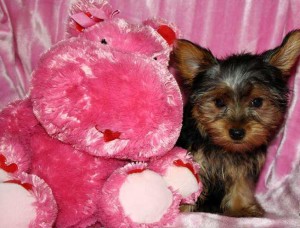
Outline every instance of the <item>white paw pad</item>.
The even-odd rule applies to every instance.
[[[21,228],[29,227],[31,221],[35,219],[36,215],[36,210],[34,204],[36,200],[25,187],[19,184],[13,183],[7,183],[3,182],[5,183],[0,183],[0,227]]]
[[[119,199],[122,206],[126,215],[130,217],[133,222],[140,223],[153,223],[159,221],[166,212],[167,212],[173,201],[173,195],[171,191],[166,184],[162,176],[150,170],[143,170],[145,171],[130,174],[126,179],[123,185],[121,186],[120,191]]]

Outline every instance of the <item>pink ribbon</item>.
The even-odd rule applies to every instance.
[[[92,8],[85,12],[81,12],[71,15],[71,18],[76,22],[76,26],[78,30],[82,32],[85,29],[105,20],[113,17],[121,12],[118,10],[113,11],[109,16],[101,9],[93,8]]]

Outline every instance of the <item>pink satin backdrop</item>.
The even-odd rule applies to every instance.
[[[245,51],[260,52],[278,45],[286,33],[291,30],[300,27],[300,0],[294,0],[157,0],[109,0],[113,7],[121,11],[120,16],[130,21],[139,23],[143,20],[154,17],[164,18],[177,25],[181,32],[183,37],[210,49],[219,58],[231,53]],[[182,214],[173,226],[178,227],[229,227],[300,227],[300,132],[299,128],[300,116],[300,78],[300,63],[295,67],[294,76],[289,83],[292,90],[290,107],[286,122],[278,135],[269,148],[268,158],[257,189],[257,197],[263,206],[269,213],[268,218],[260,219],[235,219],[214,215],[198,213]],[[45,52],[51,45],[64,38],[70,0],[0,0],[0,109],[13,100],[25,97],[30,87],[30,76],[37,64],[41,53]]]

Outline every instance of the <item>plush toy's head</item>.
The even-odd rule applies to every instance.
[[[131,53],[142,55],[150,60],[155,60],[167,65],[169,58],[169,54],[171,50],[171,47],[166,39],[168,39],[167,35],[164,37],[157,32],[160,30],[156,30],[150,26],[128,24],[125,20],[116,18],[114,19],[99,23],[92,27],[85,30],[79,37],[82,38],[98,42],[120,52]],[[166,25],[165,29],[167,32],[167,28],[172,29]],[[164,29],[164,24],[159,27]]]
[[[86,29],[76,37],[68,39],[59,43],[43,56],[40,63],[33,76],[31,95],[35,115],[49,134],[64,142],[72,145],[76,148],[98,156],[105,156],[128,159],[143,160],[166,153],[173,147],[179,134],[182,117],[182,101],[179,88],[174,78],[167,69],[168,55],[171,50],[170,43],[172,39],[172,28],[166,25],[158,26],[159,30],[149,25],[132,25],[121,19],[116,18],[102,21]]]
[[[121,19],[112,19],[120,12],[117,10],[113,11],[111,7],[106,0],[90,1],[84,0],[74,4],[71,8],[71,16],[68,25],[68,32],[69,36],[78,36],[93,41],[97,41],[114,48],[116,50],[132,53],[133,52],[142,54],[159,61],[165,60],[165,63],[168,64],[169,56],[173,44],[179,32],[175,26],[160,19],[151,19],[144,21],[142,25],[130,24]]]

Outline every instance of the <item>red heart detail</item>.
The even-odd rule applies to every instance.
[[[5,166],[0,165],[0,169],[1,168],[5,171],[9,173],[13,173],[17,171],[18,170],[18,166],[14,163],[11,164],[6,166],[4,165]]]
[[[104,129],[103,135],[104,141],[107,142],[117,139],[120,137],[121,133],[117,131],[115,132],[112,131],[108,129],[106,129],[105,131]]]
[[[23,183],[19,180],[7,180],[9,181],[5,181],[4,183],[8,183],[17,184],[23,187],[27,190],[29,191],[32,190],[33,186],[32,184],[27,183]]]
[[[176,34],[175,33],[169,26],[165,25],[161,25],[157,30],[158,33],[166,40],[169,45],[173,44],[176,38]]]
[[[18,166],[14,163],[12,163],[9,165],[6,164],[6,160],[5,156],[1,154],[0,157],[0,169],[4,169],[3,170],[9,173],[13,173],[17,171],[18,170]]]
[[[182,160],[178,159],[179,160],[176,160],[172,163],[176,166],[179,167],[183,167],[187,168],[192,172],[196,179],[199,184],[200,181],[199,176],[198,176],[193,167],[192,164],[188,163],[184,163]]]

